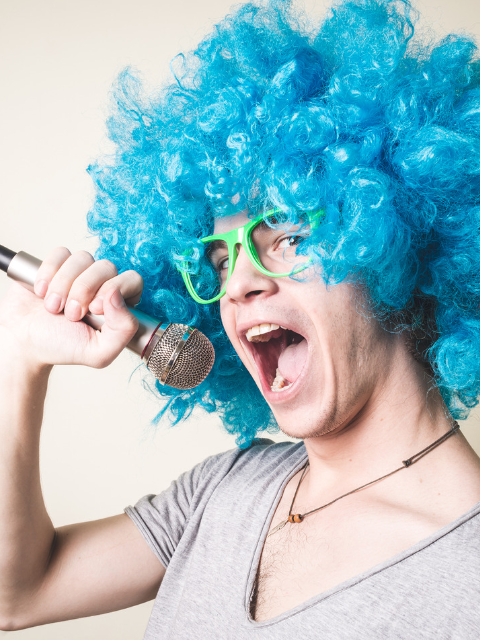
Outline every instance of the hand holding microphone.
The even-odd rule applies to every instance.
[[[140,355],[161,383],[181,389],[196,387],[208,374],[214,362],[213,347],[206,337],[196,329],[182,324],[163,324],[138,310],[127,308],[139,302],[143,288],[143,280],[137,272],[129,271],[119,274],[113,264],[106,260],[95,261],[91,255],[83,251],[72,254],[65,248],[56,248],[43,262],[23,252],[16,254],[0,245],[0,266],[10,277],[36,293],[37,298],[15,288],[0,310],[0,324],[15,334],[28,352],[33,349],[32,357],[44,364],[83,364],[97,368],[108,366],[125,347]],[[8,309],[9,304],[21,313],[18,318],[12,317]]]

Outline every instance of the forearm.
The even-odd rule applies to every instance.
[[[34,367],[21,358],[8,347],[0,342],[0,543],[0,615],[8,615],[20,601],[39,585],[45,573],[54,536],[54,529],[45,507],[41,490],[39,468],[39,443],[44,404],[51,367]]]
[[[116,591],[111,585],[119,582],[116,572],[119,553],[121,568],[124,560],[121,545],[112,551],[113,569],[97,558],[112,546],[112,531],[122,530],[126,546],[130,548],[131,525],[127,516],[118,516],[100,537],[101,543],[96,539],[97,529],[104,531],[104,525],[78,526],[57,535],[46,510],[41,490],[39,468],[39,443],[45,397],[52,363],[90,366],[96,368],[108,366],[129,343],[138,330],[138,321],[125,304],[125,299],[134,304],[141,298],[143,279],[135,272],[117,273],[116,267],[107,260],[96,261],[86,252],[70,253],[66,248],[58,247],[40,266],[37,278],[48,283],[47,290],[36,296],[14,282],[0,302],[0,630],[11,630],[46,622],[111,610],[112,592],[132,592],[131,576],[125,572]],[[98,332],[79,320],[79,313],[68,311],[68,301],[79,303],[82,318],[93,303],[95,313],[104,315],[105,323]],[[50,308],[49,295],[59,296],[60,307]],[[141,601],[133,584],[133,594],[128,601],[135,605]],[[73,595],[72,584],[77,586],[77,605],[72,604]],[[111,575],[112,584],[104,580],[104,573]],[[72,542],[71,531],[79,533]],[[88,547],[93,542],[95,553]]]

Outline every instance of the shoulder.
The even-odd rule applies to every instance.
[[[270,439],[258,438],[253,441],[249,447],[243,449],[237,448],[213,455],[204,460],[202,464],[202,479],[212,480],[213,476],[243,477],[247,475],[251,481],[257,476],[264,476],[274,475],[294,465],[307,455],[303,442],[294,443],[289,441],[276,443]]]
[[[467,512],[445,527],[443,530],[451,552],[448,556],[453,557],[458,554],[458,559],[464,558],[468,555],[468,551],[472,552],[472,557],[475,557],[478,569],[480,569],[480,502],[475,505]]]
[[[448,575],[448,589],[462,589],[466,587],[468,591],[474,583],[479,584],[480,566],[480,502],[466,513],[430,536],[419,544],[422,548],[422,554],[412,554],[412,561],[423,567],[422,573],[428,576],[435,576],[435,581],[439,583]]]

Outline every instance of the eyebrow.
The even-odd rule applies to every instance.
[[[260,232],[265,231],[304,231],[304,228],[307,223],[301,220],[297,223],[293,223],[288,227],[272,227],[268,224],[266,220],[262,220],[256,227]],[[280,225],[285,224],[285,221],[279,220],[277,216],[273,216],[269,219],[275,224],[279,224]],[[296,226],[299,229],[295,229]]]
[[[224,251],[227,250],[227,245],[225,241],[217,239],[212,241],[213,242],[208,243],[206,250],[206,254],[207,258],[211,260],[215,253],[222,250]]]
[[[226,241],[218,239],[212,241],[208,243],[207,248],[207,252],[212,252],[219,249],[223,249],[227,247]]]

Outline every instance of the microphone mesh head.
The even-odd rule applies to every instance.
[[[206,377],[214,364],[215,354],[213,346],[205,335],[196,329],[188,338],[173,365],[165,381],[166,385],[179,389],[190,389],[199,385]],[[161,339],[155,346],[148,360],[147,367],[157,378],[161,378],[175,350],[181,341],[183,336],[189,327],[188,325],[172,323],[166,329]]]

